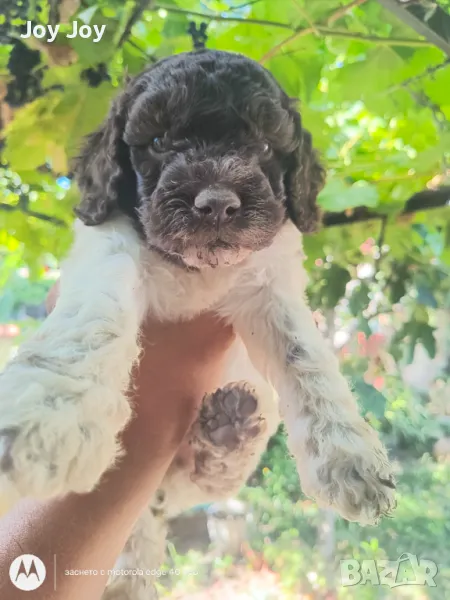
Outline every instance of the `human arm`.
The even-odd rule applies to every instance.
[[[7,574],[12,560],[18,555],[30,553],[42,558],[47,569],[47,578],[43,585],[33,592],[33,600],[74,600],[79,598],[97,600],[101,595],[107,580],[106,570],[113,568],[114,563],[140,514],[159,485],[179,446],[195,417],[197,408],[205,392],[214,389],[219,380],[224,355],[233,338],[233,331],[216,320],[212,315],[204,315],[191,322],[168,325],[151,322],[146,323],[143,337],[144,353],[134,377],[134,417],[123,434],[122,439],[126,453],[114,469],[106,473],[95,490],[87,494],[70,494],[62,498],[43,501],[23,500],[0,521],[0,595],[8,600],[20,600],[25,594],[12,585]],[[99,571],[97,576],[71,577],[63,573],[71,569]],[[56,570],[54,573],[54,556],[56,556]]]

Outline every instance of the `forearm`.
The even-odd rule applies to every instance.
[[[132,377],[136,406],[136,415],[124,433],[122,442],[127,452],[115,469],[106,474],[94,492],[41,502],[24,501],[0,521],[0,598],[7,600],[22,600],[25,594],[13,586],[8,576],[11,561],[22,554],[34,554],[43,560],[47,569],[47,576],[43,585],[33,592],[33,600],[99,600],[107,583],[107,569],[112,569],[135,523],[160,484],[181,442],[193,423],[205,391],[214,390],[222,372],[226,351],[234,339],[233,329],[224,326],[214,315],[205,314],[194,321],[170,325],[150,321],[143,328],[143,350],[140,365]],[[70,569],[98,571],[98,575],[72,576],[64,574]]]
[[[80,600],[98,600],[103,592],[108,576],[108,570],[112,568],[141,512],[146,508],[151,497],[158,487],[194,416],[196,400],[192,403],[188,398],[183,405],[186,413],[174,419],[167,407],[171,402],[180,410],[179,392],[175,390],[171,393],[178,397],[173,399],[165,392],[164,398],[154,398],[152,404],[146,407],[146,415],[135,420],[124,434],[124,443],[127,453],[114,470],[105,475],[97,488],[91,493],[83,495],[72,494],[63,498],[40,502],[29,500],[21,503],[0,521],[0,596],[8,600],[18,600],[23,598],[23,592],[14,587],[7,576],[12,560],[22,554],[34,554],[43,560],[47,570],[46,582],[33,593],[34,600]],[[64,572],[74,570],[90,570],[98,575],[69,576]],[[149,429],[148,423],[158,423],[158,427]],[[161,406],[166,408],[162,413]]]

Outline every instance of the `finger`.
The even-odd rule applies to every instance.
[[[55,283],[50,290],[45,301],[45,305],[47,312],[47,314],[50,314],[54,308],[59,295],[59,281],[56,281]]]

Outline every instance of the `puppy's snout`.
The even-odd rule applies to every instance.
[[[241,207],[241,202],[237,195],[230,190],[222,189],[204,189],[196,197],[194,203],[194,208],[206,218],[213,221],[226,221],[232,219]]]

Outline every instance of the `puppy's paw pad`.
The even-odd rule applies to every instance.
[[[215,446],[226,448],[230,452],[245,444],[245,442],[256,437],[261,433],[265,421],[258,415],[258,401],[253,390],[244,384],[231,384],[210,395],[206,396],[201,411],[199,420],[202,435]]]

